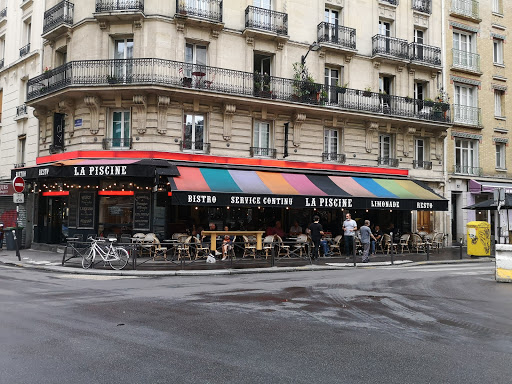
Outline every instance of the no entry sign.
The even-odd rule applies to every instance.
[[[15,177],[13,181],[13,185],[15,192],[20,193],[22,193],[24,190],[25,186],[25,182],[23,178],[18,176],[19,177]]]

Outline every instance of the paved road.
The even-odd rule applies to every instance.
[[[494,264],[489,264],[382,268],[355,270],[196,277],[137,278],[59,274],[1,266],[0,271],[0,383],[446,383],[485,383],[508,382],[512,374],[512,284],[496,284],[493,276]]]

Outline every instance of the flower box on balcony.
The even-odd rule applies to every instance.
[[[118,78],[114,76],[109,76],[108,74],[107,78],[107,82],[110,84],[116,84],[121,82],[122,81]]]

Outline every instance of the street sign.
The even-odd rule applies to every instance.
[[[23,204],[24,202],[24,194],[22,193],[14,193],[13,196],[13,202],[17,204]]]
[[[25,186],[25,182],[23,178],[18,176],[13,179],[13,186],[16,193],[22,193],[24,190]]]

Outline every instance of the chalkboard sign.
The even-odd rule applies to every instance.
[[[68,227],[71,228],[76,228],[77,224],[77,203],[78,193],[74,192],[70,192],[68,202]]]
[[[78,229],[94,229],[95,199],[95,192],[79,192],[78,211]]]
[[[149,192],[145,193],[141,193],[135,194],[134,203],[134,214],[133,229],[135,230],[150,231],[151,194],[152,193]]]

